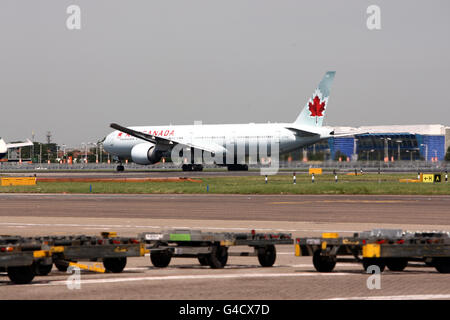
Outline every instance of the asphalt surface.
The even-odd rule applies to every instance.
[[[0,194],[0,234],[31,235],[70,234],[97,234],[102,231],[115,231],[124,236],[170,228],[189,228],[220,232],[224,231],[241,232],[253,229],[259,231],[290,232],[293,237],[319,235],[323,232],[336,231],[344,235],[374,228],[396,228],[411,230],[450,230],[450,196],[320,196],[298,195],[281,196],[205,195],[62,195]],[[309,257],[295,257],[292,244],[277,247],[277,260],[273,268],[262,268],[255,257],[230,257],[225,269],[214,270],[200,266],[195,259],[174,258],[168,268],[158,269],[153,267],[148,257],[130,258],[124,272],[119,274],[103,274],[81,272],[81,289],[71,289],[67,287],[68,274],[53,269],[49,276],[35,278],[31,285],[12,285],[5,274],[0,274],[0,299],[254,299],[411,299],[450,299],[450,277],[429,267],[408,266],[404,272],[385,271],[381,277],[381,289],[368,289],[367,284],[369,277],[358,264],[339,263],[333,273],[325,274],[316,272]]]
[[[326,222],[340,222],[391,223],[402,224],[407,223],[429,225],[450,225],[450,196],[416,196],[362,195],[191,195],[187,194],[137,195],[110,194],[106,195],[84,194],[0,194],[1,203],[0,216],[8,216],[12,213],[16,216],[44,217],[48,216],[57,217],[141,218],[164,219],[236,220],[293,221]]]

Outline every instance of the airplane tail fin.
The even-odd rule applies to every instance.
[[[306,125],[318,127],[321,127],[328,103],[328,100],[330,92],[330,88],[336,72],[334,71],[328,71],[324,76],[316,89],[297,118],[294,123],[300,125]]]

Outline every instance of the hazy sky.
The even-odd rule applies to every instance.
[[[447,95],[450,89],[450,0],[413,1],[349,0],[294,1],[280,0],[163,0],[159,1],[71,0],[0,0],[0,73],[1,137],[8,141],[30,138],[33,130],[37,141],[44,141],[47,130],[52,132],[54,142],[78,147],[81,142],[95,142],[110,132],[109,123],[114,122],[126,125],[192,124],[196,119],[208,123],[293,122],[327,69],[337,72],[331,92],[326,121],[326,125],[437,124],[450,125],[450,106]],[[381,30],[369,31],[366,25],[367,7],[376,3],[381,9]],[[66,9],[71,3],[81,7],[81,30],[68,30]]]

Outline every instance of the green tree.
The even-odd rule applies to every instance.
[[[42,162],[46,162],[48,160],[53,161],[51,162],[55,161],[56,155],[57,145],[54,143],[46,144],[38,142],[34,142],[34,148],[33,161],[38,162],[42,151]]]
[[[445,161],[450,161],[450,146],[449,146],[446,153],[445,157]]]
[[[308,160],[313,161],[323,161],[325,157],[324,153],[322,152],[316,152],[316,154],[310,153],[308,153]]]

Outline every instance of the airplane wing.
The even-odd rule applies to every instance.
[[[33,142],[28,139],[27,138],[27,142],[19,143],[8,143],[6,144],[6,148],[18,148],[22,147],[31,146],[33,145]]]
[[[335,137],[333,138],[342,137],[348,137],[356,135],[365,134],[369,133],[356,130],[346,132],[342,132],[336,133],[333,129],[329,128],[325,128],[323,127],[319,129],[316,129],[312,127],[307,130],[303,130],[303,128],[298,128],[291,126],[293,127],[286,127],[286,129],[288,129],[294,132],[299,136],[304,137],[309,137],[320,136],[321,139],[325,139]]]
[[[141,132],[128,128],[122,126],[115,123],[110,124],[111,129],[112,128],[130,135],[148,142],[170,145],[179,144],[184,145],[188,147],[201,150],[212,153],[221,153],[226,151],[226,149],[219,145],[214,143],[210,143],[202,141],[197,141],[194,139],[190,142],[171,138],[152,135]]]
[[[364,134],[368,134],[370,132],[351,132],[347,133],[343,133],[335,134],[331,135],[331,137],[346,137],[358,135]]]
[[[286,129],[293,131],[296,135],[304,137],[312,137],[318,135],[320,136],[320,133],[313,132],[311,131],[307,131],[292,127],[286,127]]]

